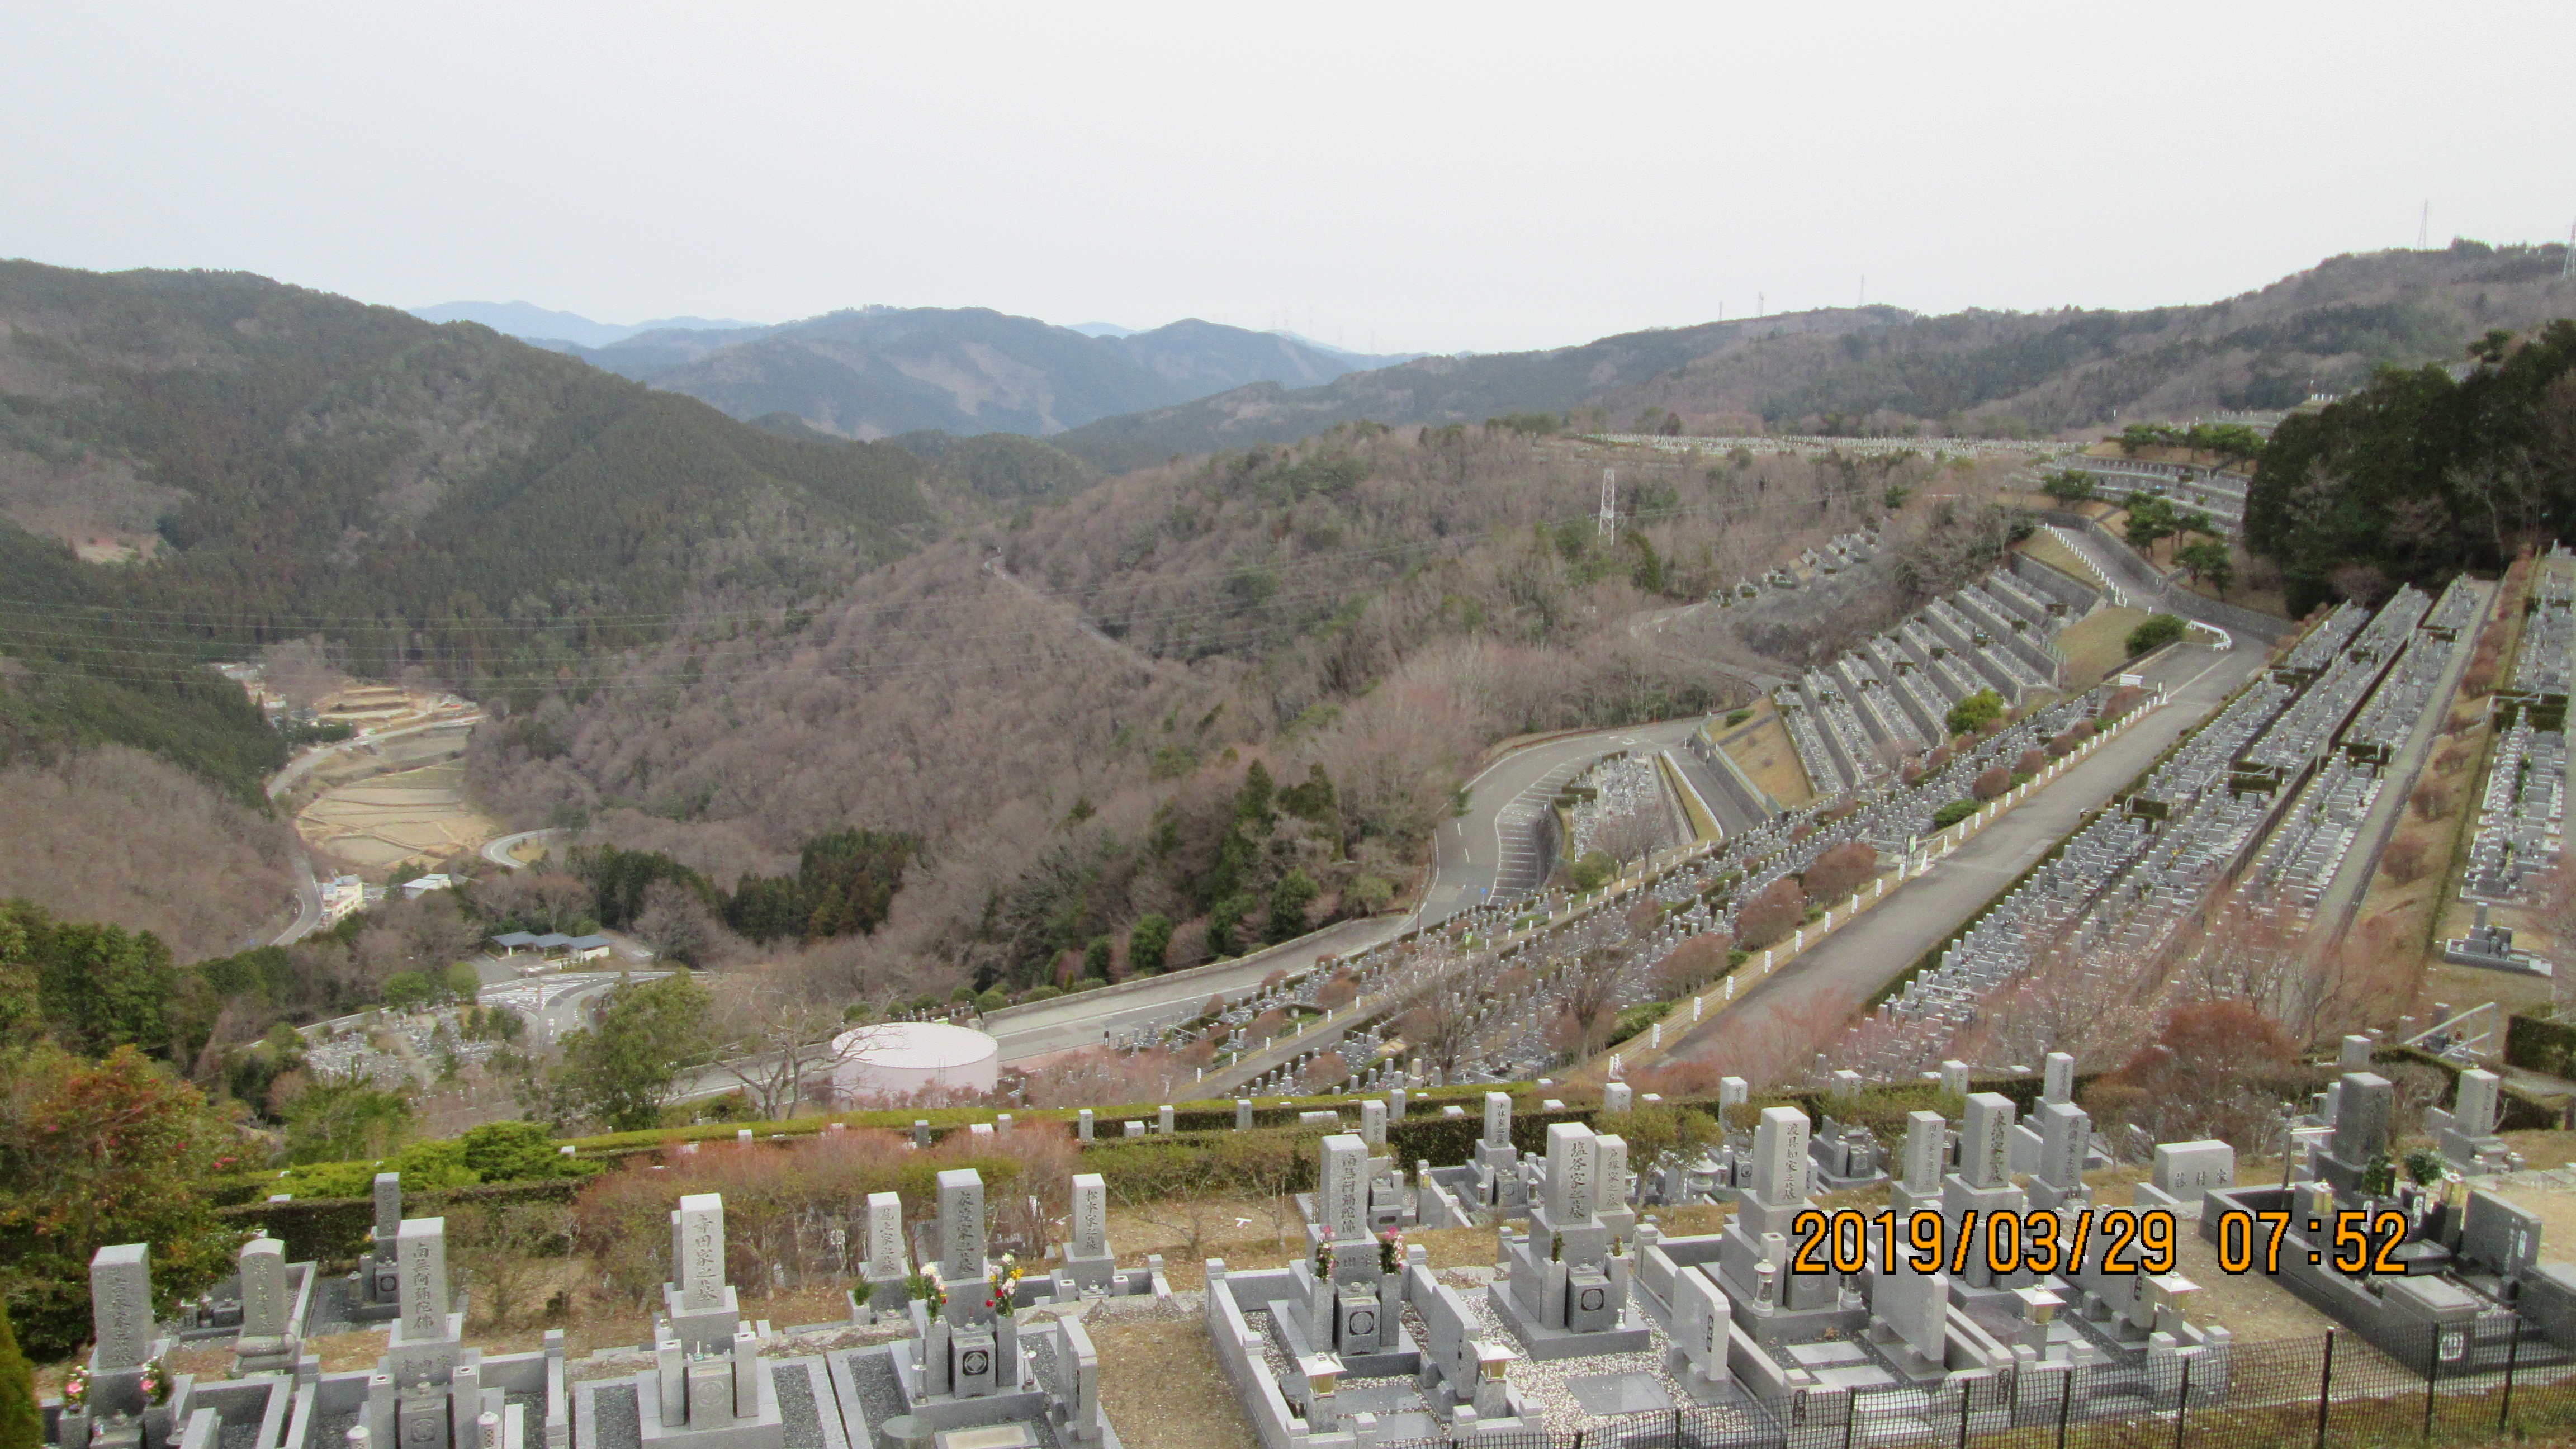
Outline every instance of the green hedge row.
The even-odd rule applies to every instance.
[[[262,1201],[219,1208],[216,1215],[230,1227],[263,1231],[285,1243],[286,1260],[335,1264],[355,1261],[374,1226],[372,1198],[313,1198],[276,1203]],[[493,1205],[535,1201],[569,1202],[586,1179],[554,1178],[406,1194],[404,1208],[407,1216],[435,1216],[452,1206],[468,1204]]]
[[[2509,1017],[2504,1060],[2510,1065],[2558,1077],[2576,1077],[2576,1028],[2539,1018],[2515,1015]]]

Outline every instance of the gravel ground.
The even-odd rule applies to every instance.
[[[600,1449],[639,1449],[641,1436],[638,1406],[633,1385],[611,1385],[600,1388],[595,1401],[598,1421],[596,1441]]]
[[[784,1443],[791,1449],[825,1449],[830,1442],[823,1429],[811,1377],[803,1365],[778,1365],[773,1367],[773,1381],[784,1432]]]

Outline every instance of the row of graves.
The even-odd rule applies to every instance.
[[[2000,568],[1980,581],[1932,603],[1891,631],[1805,675],[1775,699],[1796,751],[1819,795],[1869,787],[1887,779],[1890,760],[1927,752],[1947,739],[1946,716],[1952,703],[1989,688],[2010,705],[2018,705],[2036,692],[2054,688],[2063,675],[2063,656],[2050,641],[2052,633],[2089,612],[2098,597],[2071,584],[2060,588],[2077,602],[2053,595]]]
[[[1874,527],[1863,530],[1834,536],[1822,549],[1803,549],[1794,565],[1784,565],[1764,573],[1758,582],[1746,578],[1715,596],[1722,607],[1756,599],[1768,591],[1795,590],[1803,577],[1831,576],[1876,558],[1880,550],[1880,536]]]
[[[1207,1325],[1221,1365],[1268,1449],[1421,1442],[1510,1443],[1523,1433],[1689,1424],[1699,1442],[1778,1442],[1782,1434],[1890,1442],[2141,1416],[2262,1398],[2264,1384],[2230,1385],[2240,1347],[2225,1326],[2191,1321],[2196,1284],[2178,1269],[2178,1233],[2216,1244],[2269,1211],[2292,1217],[2277,1265],[2253,1268],[2413,1368],[2446,1376],[2519,1358],[2527,1368],[2576,1360],[2576,1268],[2541,1262],[2538,1218],[2467,1183],[2520,1165],[2494,1131],[2502,1083],[2489,1072],[2463,1073],[2453,1108],[2427,1113],[2441,1172],[2433,1183],[2389,1179],[2391,1084],[2365,1069],[2347,1071],[2295,1131],[2290,1181],[2278,1188],[2237,1182],[2235,1147],[2220,1141],[2156,1144],[2151,1177],[2111,1204],[2084,1174],[2109,1162],[2073,1094],[2073,1059],[2053,1053],[2027,1118],[2005,1094],[1970,1090],[1964,1063],[1938,1072],[1962,1114],[1909,1113],[1902,1143],[1883,1153],[1867,1132],[1778,1105],[1689,1172],[1734,1212],[1721,1232],[1668,1238],[1654,1222],[1649,1174],[1630,1174],[1626,1144],[1580,1123],[1550,1123],[1543,1156],[1515,1151],[1507,1095],[1489,1094],[1484,1136],[1465,1165],[1421,1169],[1420,1224],[1439,1227],[1461,1212],[1498,1229],[1492,1282],[1462,1291],[1428,1269],[1421,1247],[1404,1245],[1401,1175],[1365,1135],[1324,1138],[1302,1260],[1274,1270],[1208,1269]],[[2372,1272],[2336,1272],[2333,1227],[2357,1213],[2377,1225]],[[1888,1208],[1826,1210],[1811,1195],[1882,1184]],[[2371,1041],[2355,1037],[2344,1061],[2366,1063]]]
[[[1803,810],[1728,837],[1716,849],[1619,898],[1605,900],[1497,952],[1466,949],[1459,934],[1434,930],[1360,954],[1350,964],[1372,991],[1430,982],[1443,1010],[1465,1012],[1467,1045],[1448,1066],[1396,1075],[1387,1064],[1361,1087],[1369,1091],[1398,1080],[1412,1086],[1531,1080],[1550,1071],[1563,1055],[1546,1037],[1571,978],[1564,968],[1579,957],[1613,951],[1623,957],[1615,998],[1623,1006],[1652,998],[1655,967],[1674,947],[1694,936],[1736,933],[1735,911],[1774,882],[1805,871],[1823,852],[1850,841],[1864,842],[1897,859],[1899,879],[1925,868],[1921,844],[1935,811],[1960,795],[1960,784],[1995,764],[2010,764],[2093,717],[2110,692],[2104,689],[2049,703],[1962,752],[1942,774],[1908,786],[1892,782],[1831,819],[1818,809]],[[1294,1086],[1304,1062],[1285,1063],[1248,1086],[1255,1096]],[[1778,948],[1759,950],[1741,973],[1753,978],[1767,973],[1778,949],[1799,950],[1809,929],[1801,926]],[[1640,893],[1665,907],[1652,924],[1633,928],[1627,918]],[[1243,1017],[1312,987],[1301,982],[1233,1009]],[[1489,907],[1462,929],[1500,932],[1514,917]],[[1650,1028],[1648,1047],[1661,1046],[1662,1024]],[[1889,884],[1883,880],[1863,889],[1874,897]]]
[[[2119,809],[2097,814],[1943,949],[1938,959],[1848,1035],[1843,1052],[1874,1080],[1902,1080],[1929,1069],[1991,994],[2048,960],[2067,960],[2086,975],[2135,975],[2181,939],[2213,892],[2232,882],[2252,909],[2291,924],[2306,918],[2349,854],[2398,732],[2376,711],[2381,693],[2414,705],[2410,731],[2432,689],[2427,671],[2397,668],[2401,658],[2421,655],[2436,682],[2455,666],[2475,633],[2458,625],[2453,593],[2439,610],[2420,592],[2403,588],[2379,613],[2343,604],[2173,751]],[[2368,750],[2338,750],[2358,721],[2374,732]],[[2421,628],[2430,616],[2443,619],[2447,639]]]
[[[2531,614],[2522,633],[2512,678],[2494,697],[2502,725],[2492,752],[2460,891],[2462,898],[2482,903],[2517,904],[2529,900],[2534,883],[2555,864],[2563,847],[2567,752],[2564,722],[2572,675],[2576,677],[2576,576],[2568,572],[2576,556],[2563,546],[2554,546],[2542,561]]]
[[[984,1183],[962,1168],[938,1174],[937,1254],[909,1261],[900,1197],[878,1192],[867,1199],[861,1286],[850,1293],[850,1325],[894,1325],[909,1331],[873,1346],[801,1354],[765,1321],[747,1321],[728,1277],[722,1196],[684,1195],[670,1215],[672,1273],[637,1371],[586,1373],[566,1361],[563,1331],[547,1331],[541,1351],[492,1355],[464,1342],[465,1298],[450,1286],[444,1218],[403,1218],[396,1174],[376,1180],[377,1221],[366,1255],[346,1280],[322,1277],[315,1262],[288,1263],[277,1239],[256,1236],[240,1250],[238,1269],[167,1331],[155,1324],[146,1244],[102,1247],[91,1264],[95,1346],[68,1399],[44,1403],[48,1441],[62,1449],[852,1449],[1112,1449],[1119,1443],[1098,1402],[1098,1357],[1077,1315],[1022,1322],[1017,1310],[1109,1296],[1170,1295],[1157,1259],[1121,1270],[1108,1245],[1106,1183],[1094,1173],[1074,1177],[1068,1239],[1044,1275],[986,1257]],[[387,1349],[372,1370],[326,1373],[305,1346],[314,1333],[382,1322]],[[178,1337],[234,1343],[230,1377],[168,1376],[165,1357]]]

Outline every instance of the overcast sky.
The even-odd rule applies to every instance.
[[[392,305],[518,298],[616,323],[677,313],[779,320],[860,304],[982,305],[1052,320],[1150,326],[1188,315],[1384,350],[1511,350],[1750,313],[1874,300],[1926,311],[2201,302],[2249,289],[2335,253],[2413,244],[2428,199],[2434,240],[2563,241],[2576,214],[2576,124],[2566,112],[2576,4],[2064,4],[1676,6],[1254,5],[350,5],[17,4],[0,15],[0,253],[89,268],[232,267]]]

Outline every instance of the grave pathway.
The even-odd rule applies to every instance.
[[[1681,1038],[1666,1063],[1702,1062],[1762,1082],[1805,1070],[1815,1053],[1837,1039],[1849,1017],[1926,953],[1953,935],[1979,910],[2078,826],[2082,817],[2138,778],[2182,733],[2201,722],[2266,662],[2263,651],[2249,647],[2221,653],[2186,646],[2145,672],[2172,690],[2171,702],[2139,721],[2047,788],[1995,821],[1931,869],[1765,978],[1751,979],[1735,1005]]]

